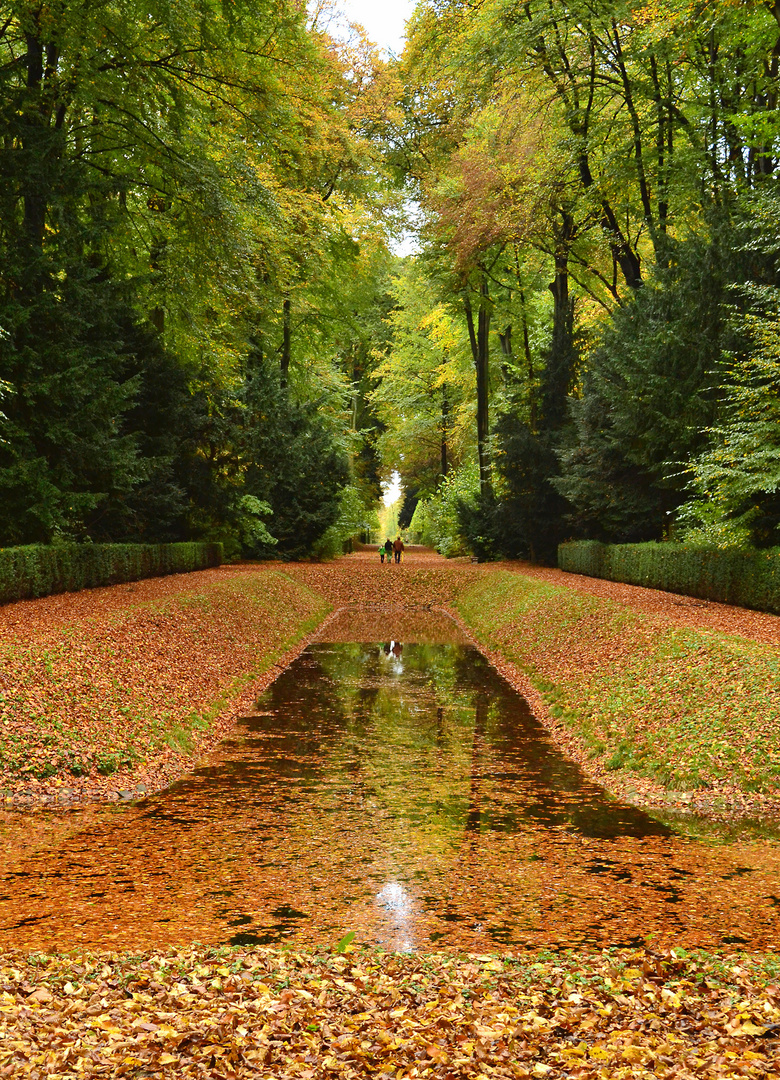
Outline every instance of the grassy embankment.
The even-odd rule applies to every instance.
[[[191,585],[154,601],[129,605],[104,613],[96,600],[95,613],[70,623],[21,629],[0,645],[0,793],[17,790],[26,783],[65,784],[77,791],[117,785],[122,777],[143,780],[164,758],[178,772],[175,759],[185,759],[237,697],[322,620],[329,607],[323,598],[279,571],[260,570]],[[152,778],[152,784],[169,779],[170,770]]]
[[[713,796],[744,792],[780,795],[780,659],[774,648],[729,635],[674,627],[660,618],[637,613],[620,604],[504,571],[495,571],[464,592],[458,602],[459,611],[480,642],[506,658],[525,674],[553,714],[579,743],[588,759],[605,770],[643,777],[668,790],[707,790]]]

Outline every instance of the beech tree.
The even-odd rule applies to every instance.
[[[0,23],[0,357],[8,391],[0,443],[0,543],[88,536],[99,538],[215,536],[236,526],[247,469],[258,463],[236,456],[269,444],[241,442],[246,357],[251,347],[275,361],[288,388],[290,419],[314,399],[323,417],[323,455],[360,452],[361,437],[344,430],[352,384],[345,358],[363,335],[358,314],[374,305],[384,286],[385,234],[360,203],[381,185],[381,171],[360,104],[377,72],[369,49],[356,57],[308,23],[301,6],[281,0],[224,5],[213,0],[88,5],[63,0],[6,4]],[[155,394],[172,408],[173,445],[159,428]]]
[[[617,0],[534,0],[519,6],[506,0],[419,3],[401,69],[401,117],[392,132],[392,158],[406,173],[429,217],[423,240],[443,275],[473,282],[471,321],[475,360],[491,349],[517,373],[514,346],[522,326],[527,381],[508,392],[490,374],[495,496],[474,503],[462,521],[484,554],[490,549],[554,559],[557,540],[571,534],[639,539],[662,535],[685,499],[685,463],[701,452],[724,399],[724,360],[734,345],[733,290],[753,275],[741,246],[743,210],[753,189],[774,187],[780,12],[774,3],[691,5],[655,0],[636,6]],[[528,336],[528,308],[547,320],[547,333]],[[483,410],[478,388],[474,411]]]

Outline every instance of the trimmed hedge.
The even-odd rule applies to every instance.
[[[668,591],[748,608],[780,614],[780,549],[741,551],[696,547],[674,542],[609,545],[594,541],[580,541],[561,544],[558,550],[558,567],[565,571]]]
[[[136,544],[89,544],[33,545],[0,549],[0,603],[138,580],[144,578],[198,570],[220,565],[223,559],[222,544],[190,542],[152,545]]]

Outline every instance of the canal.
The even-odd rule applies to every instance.
[[[780,922],[780,850],[776,837],[748,827],[719,832],[694,821],[663,821],[611,798],[559,750],[519,697],[442,613],[344,612],[273,684],[215,753],[187,778],[138,803],[62,812],[0,815],[0,948],[47,949],[164,947],[186,943],[334,945],[346,934],[390,950],[455,949],[482,953],[507,949],[660,944],[762,948],[777,942]]]

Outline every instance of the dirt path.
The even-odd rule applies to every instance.
[[[419,606],[451,603],[454,596],[480,575],[499,568],[624,604],[639,612],[662,618],[675,625],[738,635],[764,644],[780,645],[780,616],[651,589],[582,576],[518,561],[509,561],[476,565],[465,559],[448,560],[428,548],[408,547],[402,565],[380,565],[375,549],[363,549],[331,563],[242,564],[171,576],[0,605],[0,641],[12,638],[31,638],[41,630],[103,616],[145,603],[161,601],[212,583],[227,581],[273,568],[282,570],[323,593],[334,606],[383,603]]]
[[[426,603],[449,603],[455,595],[482,574],[505,570],[623,604],[635,611],[662,619],[673,625],[740,636],[763,644],[780,645],[780,616],[643,587],[597,579],[518,561],[506,561],[476,565],[465,559],[448,560],[427,548],[408,548],[401,567],[381,567],[374,549],[364,549],[331,564],[296,564],[287,570],[323,591],[337,605],[361,602],[361,592],[366,589],[376,590],[367,602]]]

